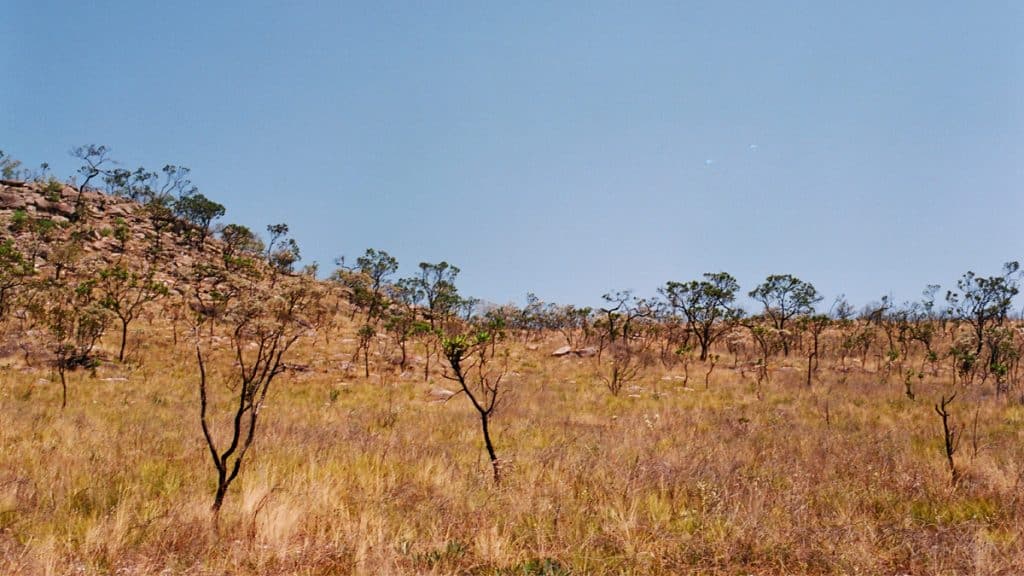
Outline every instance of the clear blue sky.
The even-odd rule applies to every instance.
[[[62,177],[75,170],[67,150],[83,143],[106,143],[126,166],[189,165],[202,192],[228,206],[227,221],[261,229],[271,222],[289,222],[307,258],[331,270],[335,255],[358,256],[367,246],[388,250],[412,273],[417,262],[446,260],[463,268],[462,292],[493,301],[520,300],[527,291],[558,302],[595,303],[608,289],[630,288],[647,295],[668,280],[690,280],[707,271],[730,271],[747,291],[770,273],[792,273],[815,284],[829,298],[844,292],[856,305],[890,293],[899,300],[915,298],[928,282],[950,286],[962,272],[997,273],[1002,262],[1024,256],[1024,2],[999,2],[588,2],[415,3],[267,2],[62,2],[15,0],[5,3],[0,24],[0,148],[32,165],[48,160]]]

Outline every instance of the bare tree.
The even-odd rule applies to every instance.
[[[445,377],[460,384],[461,390],[470,400],[479,417],[484,443],[492,466],[494,482],[500,484],[500,466],[490,431],[490,420],[506,393],[501,384],[508,370],[506,355],[504,364],[492,366],[493,357],[488,351],[493,335],[484,331],[469,335],[460,335],[445,337],[442,341],[443,352],[451,369],[451,374],[446,373]]]
[[[112,162],[109,156],[110,149],[104,145],[90,144],[74,148],[71,152],[72,156],[82,161],[83,165],[77,170],[84,179],[79,185],[78,193],[74,207],[74,219],[81,219],[84,213],[83,195],[92,180],[97,177],[110,174],[106,166]]]
[[[806,385],[809,389],[812,384],[812,376],[818,370],[820,349],[820,342],[822,333],[831,325],[832,321],[827,315],[821,314],[802,316],[798,322],[811,336],[811,343],[808,349]]]
[[[942,396],[939,403],[934,406],[935,411],[941,417],[943,428],[944,448],[947,461],[951,476],[951,481],[954,486],[958,483],[960,477],[954,461],[954,455],[958,449],[962,435],[955,425],[950,423],[950,414],[948,407],[955,399],[958,394],[954,393],[948,397]]]

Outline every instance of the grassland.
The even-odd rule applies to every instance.
[[[734,359],[723,358],[706,388],[699,377],[683,386],[679,370],[652,365],[617,397],[607,392],[593,358],[551,358],[557,337],[531,345],[508,343],[512,359],[507,398],[493,421],[504,482],[493,484],[475,413],[461,394],[441,403],[429,391],[451,384],[436,371],[426,383],[418,366],[403,375],[376,363],[369,379],[348,365],[353,349],[351,329],[298,345],[290,362],[305,366],[274,381],[255,444],[214,528],[209,508],[216,483],[198,422],[197,366],[186,338],[173,346],[170,325],[157,321],[139,325],[128,363],[106,362],[94,373],[70,373],[68,409],[60,410],[60,389],[50,368],[11,355],[0,364],[0,574],[1019,574],[1024,566],[1024,504],[1020,499],[1024,457],[1024,406],[978,385],[962,390],[951,410],[964,437],[956,457],[963,479],[953,487],[942,448],[942,426],[932,404],[952,390],[948,373],[929,374],[915,385],[916,401],[908,398],[898,377],[887,378],[873,366],[841,372],[826,359],[813,387],[806,387],[799,357],[776,360],[770,382],[757,389],[752,376],[730,369]],[[219,434],[225,435],[230,391],[220,384],[213,387]],[[210,362],[214,381],[231,381],[232,360],[224,354]]]

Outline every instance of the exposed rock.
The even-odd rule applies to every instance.
[[[129,217],[132,213],[128,204],[107,204],[105,211],[106,214],[116,217]]]
[[[439,402],[444,402],[452,397],[457,393],[450,390],[442,388],[433,388],[428,394],[432,401]]]
[[[7,191],[0,191],[0,209],[17,210],[25,208],[27,204],[23,196],[18,194]]]
[[[564,346],[552,352],[550,356],[561,357],[570,355],[575,355],[579,357],[589,357],[596,356],[598,351],[596,347],[588,347],[580,349],[574,349],[569,346]]]
[[[39,210],[47,212],[56,213],[68,217],[74,215],[74,207],[69,204],[62,202],[54,202],[44,199],[35,200],[35,205]]]

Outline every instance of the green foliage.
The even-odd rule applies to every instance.
[[[334,276],[348,289],[350,301],[358,308],[366,312],[369,322],[376,322],[384,316],[387,309],[390,305],[385,288],[387,281],[398,270],[398,261],[383,250],[377,250],[370,248],[356,260],[356,269],[348,269],[343,266],[343,258],[338,261],[342,266]]]
[[[64,184],[58,180],[52,177],[50,177],[44,184],[41,191],[46,199],[51,202],[57,202],[61,200],[61,193],[64,187]]]
[[[290,229],[286,223],[270,224],[266,228],[269,235],[269,239],[266,244],[266,260],[277,273],[288,274],[294,272],[294,265],[302,258],[298,243],[294,239],[286,237]]]
[[[31,222],[31,219],[28,214],[24,209],[18,209],[13,212],[9,226],[10,230],[15,233],[27,230]]]
[[[1020,267],[1019,262],[1012,261],[1005,264],[1001,275],[986,277],[978,277],[971,271],[966,272],[957,283],[957,291],[949,290],[945,296],[953,316],[967,322],[974,329],[975,356],[980,355],[984,344],[985,331],[990,325],[1001,326],[1009,314],[1013,299],[1019,292],[1018,282],[1016,277]]]
[[[459,268],[444,261],[435,264],[424,262],[419,263],[420,275],[400,281],[401,286],[417,304],[422,302],[426,304],[426,316],[432,328],[436,328],[453,315],[461,300],[460,296],[454,282],[460,272]]]
[[[124,218],[119,217],[115,219],[113,230],[113,236],[118,242],[122,252],[126,249],[127,243],[130,238],[131,234],[130,228]]]
[[[765,316],[770,319],[776,329],[782,331],[786,329],[786,325],[794,316],[813,314],[815,305],[823,299],[813,285],[788,274],[783,275],[769,275],[764,282],[751,291],[748,295],[763,304]],[[785,354],[789,354],[789,339],[786,334],[782,334],[782,347]]]
[[[220,231],[221,240],[225,243],[223,254],[226,263],[232,259],[253,259],[262,254],[265,247],[261,239],[250,229],[244,225],[234,224],[229,224]]]
[[[122,169],[115,169],[106,174],[104,178],[108,193],[114,195],[130,199],[137,202],[146,203],[153,199],[156,194],[154,187],[158,177],[156,173],[147,171],[142,166],[133,171]]]
[[[735,278],[726,272],[704,273],[704,280],[695,280],[683,283],[670,281],[659,291],[666,299],[673,314],[681,312],[687,320],[690,329],[697,338],[701,349],[700,357],[702,361],[706,359],[710,345],[722,335],[731,330],[743,315],[743,310],[735,306],[735,300],[739,285]]]
[[[23,285],[34,272],[32,263],[17,249],[12,240],[6,240],[0,243],[0,320],[5,316],[14,290]]]
[[[108,327],[112,316],[99,302],[93,292],[96,282],[91,280],[76,283],[64,281],[60,282],[49,282],[44,285],[45,298],[34,302],[36,316],[44,321],[50,336],[51,348],[55,354],[57,367],[61,370],[95,366],[95,360],[91,355],[93,349]]]
[[[201,245],[209,233],[212,222],[224,216],[226,210],[223,205],[211,200],[199,192],[193,192],[174,201],[172,205],[172,209],[175,215],[191,225],[198,231],[197,238],[197,243]]]
[[[791,275],[769,275],[764,282],[751,291],[748,295],[763,304],[767,316],[772,319],[776,327],[781,330],[785,328],[785,322],[796,315],[813,313],[816,302],[820,302],[822,298],[814,286]]]

